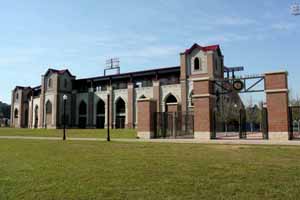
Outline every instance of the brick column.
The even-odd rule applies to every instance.
[[[76,105],[77,101],[76,103],[77,99],[76,101],[76,93],[73,91],[71,95],[71,126],[73,127],[77,126],[76,121],[77,118],[76,113],[77,108]]]
[[[288,95],[289,90],[288,89],[288,83],[287,72],[274,72],[270,73],[265,73],[265,85],[267,104],[268,115],[269,133],[269,140],[288,140],[289,120],[289,115],[288,108],[289,104]]]
[[[156,112],[157,107],[156,102],[155,100],[147,99],[139,99],[138,102],[138,137],[144,139],[150,139],[154,137],[154,118],[153,113]]]
[[[10,127],[13,128],[14,126],[14,106],[15,94],[13,89],[11,99],[11,110],[10,123]]]
[[[153,80],[153,98],[156,102],[157,105],[156,112],[161,112],[161,108],[160,95],[161,97],[160,92],[160,84],[159,80]]]
[[[41,88],[40,103],[39,121],[39,123],[38,127],[40,128],[44,128],[45,123],[44,122],[45,104],[45,85],[44,76],[42,76],[41,84]]]
[[[109,115],[110,119],[110,128],[114,128],[113,121],[114,123],[114,117],[113,119],[114,115],[113,112],[114,104],[113,106],[114,102],[114,99],[112,86],[108,86],[108,92],[110,96],[109,108],[110,112],[110,117]],[[105,101],[108,102],[108,99]]]
[[[28,128],[33,128],[33,95],[32,95],[29,102],[29,106],[28,110],[29,114],[29,119]]]
[[[128,83],[128,106],[127,104],[128,108],[127,108],[128,110],[128,119],[127,128],[134,128],[134,87],[133,83]]]
[[[94,92],[91,90],[93,89],[91,89],[88,94],[88,124],[87,126],[91,128],[94,128]]]
[[[181,108],[183,112],[187,111],[188,109],[188,83],[187,78],[188,74],[187,69],[187,58],[186,54],[181,54],[180,57],[180,74],[181,92],[181,103],[182,107]]]
[[[213,89],[213,84],[209,78],[200,78],[192,80],[194,81],[194,93],[193,97],[194,107],[194,133],[195,139],[198,139],[209,140],[213,131],[213,126],[212,122],[213,110],[215,101],[215,97],[216,96],[212,95]]]

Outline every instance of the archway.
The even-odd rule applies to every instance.
[[[52,104],[50,100],[49,99],[46,103],[46,127],[51,126],[52,122]]]
[[[176,98],[173,94],[169,94],[165,99],[165,112],[169,112],[170,110],[170,106],[167,104],[178,103],[177,99]]]
[[[105,104],[103,100],[101,99],[100,99],[97,104],[96,109],[96,128],[101,128],[102,130],[105,126]]]
[[[126,105],[123,99],[121,98],[120,98],[116,101],[115,106],[116,104],[116,119],[115,124],[116,122],[116,127],[117,129],[121,129],[125,128],[126,112]]]
[[[81,101],[79,105],[79,128],[86,128],[87,118],[87,104],[83,101]]]
[[[38,113],[39,109],[38,105],[35,106],[34,115],[34,128],[38,128],[38,117],[39,111]]]

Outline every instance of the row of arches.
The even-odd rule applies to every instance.
[[[126,114],[126,106],[125,102],[122,98],[118,98],[116,102],[115,103],[116,112],[114,113],[116,114],[115,119],[115,127],[118,128],[125,128]],[[105,126],[105,102],[101,99],[100,98],[96,104],[96,128],[104,128]],[[79,114],[79,119],[78,123],[79,128],[86,128],[87,122],[87,117],[88,119],[87,113],[88,111],[86,102],[82,100],[79,104],[78,112]]]
[[[115,128],[125,128],[126,116],[126,104],[123,98],[119,97],[115,102]],[[96,124],[96,128],[105,128],[105,119],[106,107],[105,102],[101,99],[99,99],[96,104],[95,110]],[[88,107],[87,103],[83,100],[81,100],[78,107],[78,128],[86,128],[88,120]],[[52,125],[53,111],[53,105],[51,101],[47,100],[45,104],[45,126],[48,127]],[[40,106],[36,105],[33,110],[33,124],[32,124],[34,128],[38,128],[39,124],[39,107]],[[164,111],[168,111],[167,104],[170,103],[177,103],[178,101],[174,95],[170,93],[165,97],[164,102],[166,106]],[[14,117],[17,118],[19,117],[19,110],[15,108],[14,113]],[[139,99],[148,98],[144,95],[140,95]],[[28,109],[27,114],[28,116]]]

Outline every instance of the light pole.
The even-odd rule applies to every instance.
[[[107,97],[107,141],[110,142],[110,95],[108,92]]]
[[[65,142],[66,138],[66,104],[68,97],[67,95],[63,95],[63,100],[64,104],[63,109],[63,139]]]

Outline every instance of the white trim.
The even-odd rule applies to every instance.
[[[284,92],[288,93],[289,91],[289,89],[270,89],[272,90],[267,90],[264,92],[269,93],[279,93]]]
[[[216,96],[211,94],[203,94],[199,95],[194,95],[192,96],[193,100],[195,98],[202,98],[209,97],[216,98]]]
[[[288,75],[288,71],[287,71],[281,70],[283,71],[276,71],[270,72],[266,72],[265,75],[269,75],[278,74],[283,74],[283,73]]]

